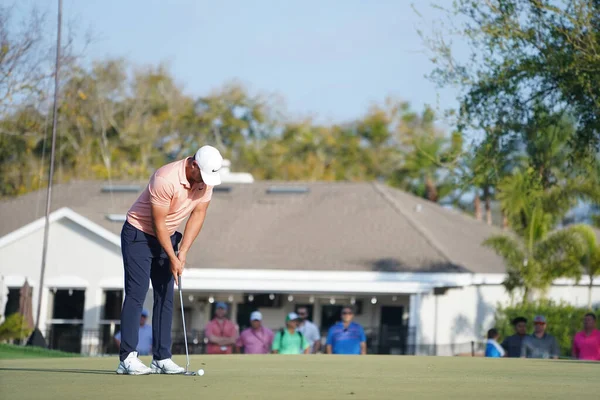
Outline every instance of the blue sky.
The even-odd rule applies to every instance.
[[[439,90],[424,76],[433,69],[417,32],[418,27],[427,29],[433,15],[428,1],[418,5],[426,20],[420,20],[411,7],[411,0],[380,0],[371,2],[352,0],[223,1],[185,0],[172,1],[108,0],[101,1],[63,0],[64,20],[75,20],[79,30],[91,28],[97,38],[85,52],[88,60],[121,55],[138,64],[167,62],[177,80],[190,95],[202,95],[232,79],[238,79],[255,92],[274,92],[284,97],[286,109],[292,117],[316,116],[320,122],[338,122],[360,117],[372,103],[382,102],[389,95],[409,101],[417,111],[427,104],[442,109],[456,106],[456,89]],[[19,0],[19,9],[36,4],[55,18],[58,0]],[[450,0],[437,1],[448,4]]]

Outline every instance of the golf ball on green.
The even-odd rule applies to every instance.
[[[204,371],[203,369],[199,369],[197,372],[197,375],[202,376],[204,375]]]

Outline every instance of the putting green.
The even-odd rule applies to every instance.
[[[152,375],[146,376],[119,376],[114,373],[118,363],[116,357],[0,360],[0,397],[6,399],[114,399],[118,398],[135,399],[165,398],[188,399],[275,399],[280,400],[305,399],[481,399],[486,397],[517,399],[596,399],[600,390],[600,363],[587,363],[571,361],[559,361],[446,357],[360,356],[327,356],[323,355],[297,356],[253,356],[249,355],[217,356],[197,356],[192,357],[190,369],[203,368],[207,373],[201,377]],[[175,361],[185,366],[185,356],[175,356]],[[150,357],[141,358],[149,366]]]

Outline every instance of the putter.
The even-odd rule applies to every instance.
[[[191,376],[195,376],[196,372],[192,371],[188,371],[189,367],[189,358],[187,338],[187,333],[185,321],[184,310],[183,306],[182,285],[181,277],[179,274],[178,279],[178,283],[179,293],[181,308],[181,314],[182,318],[184,335],[184,339],[186,355],[186,366],[185,371],[182,375]]]

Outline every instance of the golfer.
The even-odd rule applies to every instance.
[[[186,371],[171,360],[171,336],[174,284],[178,284],[178,278],[182,273],[188,251],[202,228],[211,198],[213,187],[221,183],[219,172],[223,159],[218,150],[210,146],[202,146],[195,155],[163,166],[152,175],[146,188],[129,210],[121,233],[122,253],[124,265],[125,296],[121,317],[120,363],[116,372],[120,374],[141,375],[153,373],[180,374]],[[139,322],[150,279],[152,280],[154,299],[152,317],[152,344],[153,360],[150,368],[142,363],[137,352]],[[183,235],[175,230],[189,216]]]

